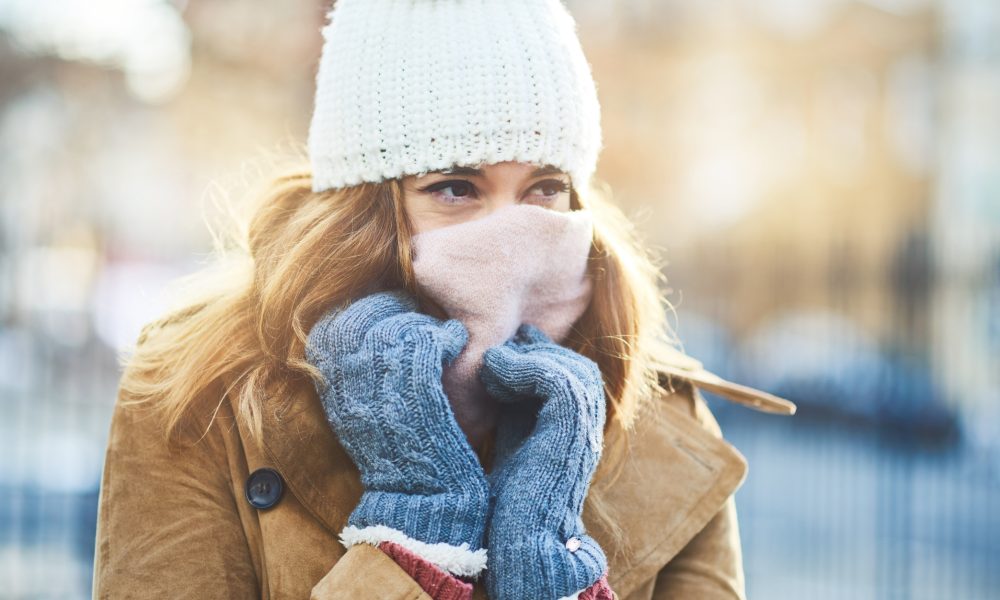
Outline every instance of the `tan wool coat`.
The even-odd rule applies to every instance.
[[[263,417],[264,448],[258,449],[234,417],[235,406],[224,400],[196,443],[171,452],[150,413],[117,403],[113,412],[100,492],[93,589],[93,598],[333,600],[346,599],[431,600],[393,560],[372,545],[360,544],[346,550],[337,538],[362,492],[358,471],[333,434],[316,392],[303,390],[283,414],[266,408]],[[747,476],[747,461],[723,436],[698,387],[714,391],[729,399],[769,412],[794,413],[794,405],[763,392],[721,380],[684,356],[676,368],[662,372],[672,387],[638,421],[623,470],[612,487],[591,486],[590,494],[603,494],[624,534],[624,543],[615,545],[608,531],[585,509],[583,522],[609,556],[609,583],[620,600],[683,599],[741,599],[746,596],[734,493]],[[285,487],[277,504],[264,510],[252,507],[246,498],[245,485],[252,472],[265,466],[277,470]],[[474,598],[486,598],[482,579],[474,585]]]

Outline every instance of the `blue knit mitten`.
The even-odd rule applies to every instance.
[[[584,498],[602,452],[605,417],[604,381],[596,362],[550,340],[539,328],[524,323],[511,340],[486,350],[480,376],[489,393],[505,404],[498,426],[494,469],[488,474],[494,506],[487,533],[488,547],[487,592],[495,600],[560,599],[593,585],[607,570],[607,558],[597,542],[585,533],[581,516]]]
[[[488,482],[477,458],[456,421],[441,383],[442,368],[459,354],[467,342],[467,331],[457,319],[442,321],[417,311],[416,301],[402,290],[376,293],[353,302],[345,309],[332,309],[317,322],[308,335],[307,360],[321,370],[328,385],[316,386],[333,430],[359,470],[365,490],[340,537],[345,545],[395,541],[457,576],[476,576],[487,565],[483,540],[489,500]]]

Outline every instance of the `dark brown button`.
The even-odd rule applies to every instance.
[[[249,475],[245,485],[245,493],[247,501],[254,507],[261,510],[269,509],[279,502],[283,493],[284,484],[281,475],[275,470],[271,468],[259,468]]]

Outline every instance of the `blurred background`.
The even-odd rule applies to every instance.
[[[794,417],[766,415],[709,396],[726,436],[750,461],[749,475],[736,495],[750,598],[1000,599],[1000,2],[993,0],[578,0],[569,2],[598,82],[606,144],[598,170],[645,239],[664,253],[675,327],[689,353],[721,376],[787,397],[800,406]],[[0,574],[2,598],[87,598],[90,594],[98,486],[119,369],[116,356],[162,308],[166,283],[201,266],[211,247],[212,196],[267,172],[267,159],[304,144],[327,0],[0,0]]]

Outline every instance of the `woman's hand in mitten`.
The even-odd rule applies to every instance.
[[[581,515],[584,498],[602,452],[605,417],[605,397],[603,379],[596,362],[550,340],[539,328],[524,323],[511,340],[486,350],[480,376],[489,393],[503,403],[497,434],[495,466],[488,476],[494,506],[487,533],[488,547],[487,589],[492,599],[563,598],[593,585],[607,570],[607,558],[597,542],[585,533]]]
[[[318,321],[308,335],[306,359],[323,373],[327,386],[316,385],[330,424],[358,468],[365,489],[342,534],[345,543],[393,541],[402,543],[455,575],[475,575],[485,567],[484,531],[489,500],[488,483],[476,456],[456,422],[441,383],[443,365],[453,360],[465,346],[468,335],[463,325],[455,319],[443,321],[417,311],[416,301],[403,291],[379,292],[353,302],[347,308],[331,310]]]

